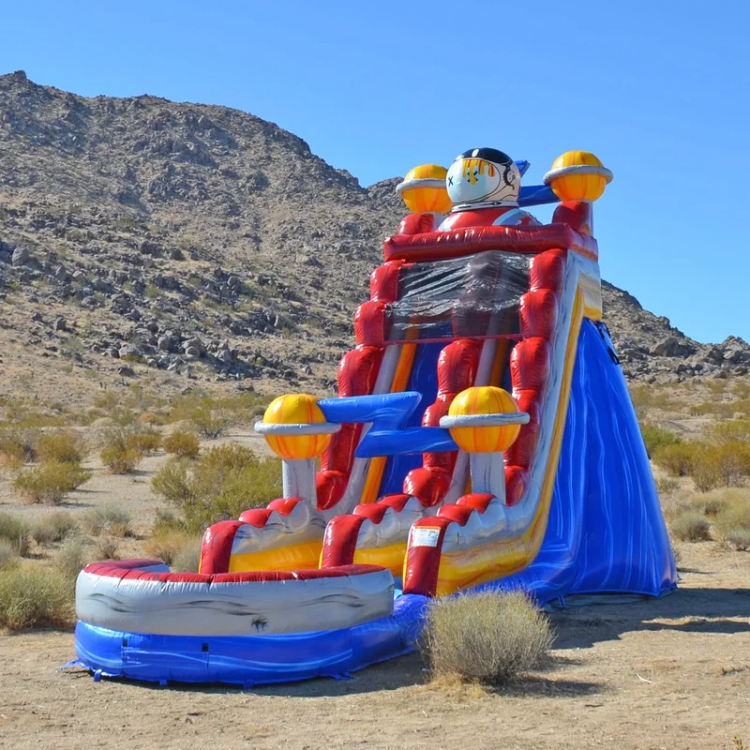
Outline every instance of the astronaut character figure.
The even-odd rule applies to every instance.
[[[480,148],[469,150],[458,156],[447,171],[446,182],[447,191],[454,205],[449,214],[440,225],[437,231],[449,231],[462,228],[488,226],[520,226],[541,224],[532,215],[518,207],[518,200],[521,184],[521,174],[512,159],[502,151],[490,148]]]

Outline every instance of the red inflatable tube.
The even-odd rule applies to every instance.
[[[542,226],[493,226],[461,229],[445,232],[434,232],[416,235],[397,235],[387,238],[384,243],[384,254],[387,261],[395,260],[420,261],[463,256],[489,250],[502,250],[524,254],[535,254],[562,247],[569,248],[593,260],[598,260],[598,248],[596,240],[575,230],[569,224],[556,223]]]
[[[316,476],[317,494],[317,507],[322,510],[331,508],[337,504],[345,492],[354,457],[354,452],[361,433],[362,425],[344,424],[340,431],[332,436],[331,443],[321,459],[321,470]],[[339,366],[338,373],[339,395],[343,397],[370,394],[374,388],[384,349],[370,346],[359,346],[343,356]]]
[[[130,580],[134,579],[167,583],[185,582],[214,584],[227,583],[240,583],[270,581],[312,580],[348,576],[357,576],[382,571],[383,567],[372,565],[350,565],[317,569],[311,569],[295,571],[251,571],[239,573],[206,574],[180,573],[162,573],[135,569],[160,564],[160,561],[140,560],[128,560],[126,561],[93,563],[85,567],[82,572],[103,577],[111,577]]]

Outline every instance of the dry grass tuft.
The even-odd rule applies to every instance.
[[[11,466],[20,465],[35,460],[35,446],[39,433],[37,428],[15,423],[0,426],[0,465]]]
[[[28,526],[21,518],[5,512],[0,512],[0,540],[4,541],[14,549],[16,555],[23,556],[28,553],[29,541],[29,530]]]
[[[70,582],[59,572],[36,566],[21,566],[4,571],[0,579],[0,627],[5,627],[13,631],[44,627],[65,628],[72,626],[74,622],[74,604]]]
[[[119,540],[112,536],[105,536],[98,540],[93,553],[94,558],[98,561],[104,561],[119,560]]]
[[[55,559],[55,565],[59,572],[69,581],[75,581],[79,573],[91,560],[85,540],[77,536],[71,536],[65,540],[58,550]]]
[[[15,545],[5,539],[0,538],[0,572],[15,566],[19,562],[19,557],[17,549]]]
[[[161,560],[167,565],[172,566],[175,560],[183,554],[187,546],[195,543],[195,536],[184,531],[171,529],[158,532],[144,543],[143,548],[147,555]],[[198,537],[198,544],[202,540]]]
[[[48,462],[34,467],[22,470],[15,476],[11,484],[12,490],[23,498],[26,503],[60,504],[66,496],[86,482],[91,478],[90,473],[79,465],[74,463],[68,463]]]
[[[682,541],[689,541],[693,542],[702,541],[710,540],[710,523],[703,514],[695,511],[684,511],[674,517],[669,524],[673,536]]]
[[[131,519],[129,511],[115,505],[107,505],[95,508],[87,512],[83,520],[85,528],[91,535],[98,536],[106,534],[112,536],[122,537],[133,536],[130,525]]]
[[[32,525],[31,535],[34,540],[39,544],[44,546],[64,541],[69,535],[77,533],[80,527],[73,515],[67,511],[53,511]]]
[[[463,681],[495,685],[504,684],[518,675],[540,666],[543,662],[553,641],[553,637],[548,620],[544,615],[523,592],[498,593],[489,592],[473,595],[466,595],[435,601],[429,611],[420,648],[428,664],[433,680],[454,676]]]

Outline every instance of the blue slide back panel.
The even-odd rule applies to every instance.
[[[524,588],[532,592],[541,602],[580,593],[625,593],[658,595],[675,587],[677,577],[668,535],[639,427],[621,369],[610,354],[613,349],[605,328],[585,319],[580,333],[565,431],[546,535],[537,558],[525,571],[480,588]]]
[[[406,427],[420,427],[424,412],[436,399],[438,386],[437,377],[437,364],[440,353],[446,344],[441,342],[426,344],[420,344],[417,348],[406,391],[416,391],[422,394],[422,398],[418,407],[407,422]],[[408,472],[415,468],[422,466],[422,454],[401,455],[388,458],[381,483],[378,497],[403,492],[403,482]]]

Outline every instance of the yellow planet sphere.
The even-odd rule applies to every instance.
[[[603,194],[607,184],[612,180],[612,173],[604,167],[601,161],[592,153],[578,150],[566,152],[557,158],[544,179],[545,183],[550,185],[553,191],[561,201],[576,200],[596,201]]]
[[[447,170],[442,166],[431,164],[417,166],[408,172],[403,182],[398,185],[397,190],[412,213],[433,212],[443,214],[448,212],[453,205],[448,195],[446,184]]]
[[[325,416],[312,395],[304,394],[280,396],[273,400],[264,413],[263,422],[267,424],[313,424],[326,422]],[[331,440],[331,434],[306,435],[275,435],[265,434],[265,439],[270,448],[282,459],[306,459],[318,457],[328,446]]]
[[[449,416],[469,416],[491,414],[518,413],[519,409],[517,403],[508,392],[501,388],[492,386],[476,386],[462,391],[454,400],[449,409]],[[504,452],[515,442],[520,431],[520,424],[499,426],[465,427],[452,428],[449,433],[462,450],[472,453]]]

